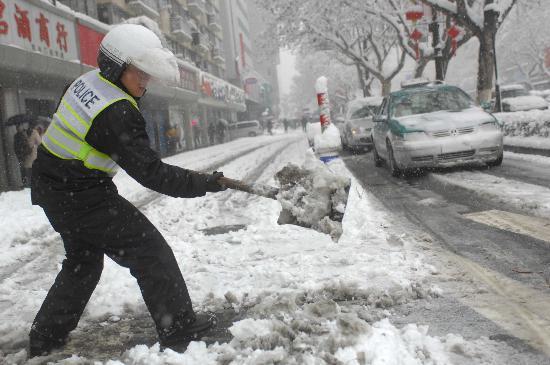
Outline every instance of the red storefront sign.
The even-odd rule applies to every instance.
[[[6,0],[0,0],[0,44],[5,44],[15,46],[29,51],[41,53],[48,56],[70,60],[78,60],[77,43],[74,22],[50,10],[51,6],[47,4],[36,4],[24,1]]]
[[[97,57],[101,41],[104,38],[105,34],[97,31],[85,25],[78,23],[78,31],[80,47],[80,51],[81,63],[94,67],[98,67],[97,61]]]

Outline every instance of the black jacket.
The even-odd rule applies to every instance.
[[[132,177],[144,186],[157,192],[175,197],[193,197],[205,195],[207,189],[206,175],[163,163],[157,153],[151,149],[149,139],[145,129],[146,123],[140,112],[126,100],[121,100],[109,106],[96,117],[85,139],[93,147],[109,156]],[[31,196],[33,204],[63,209],[77,205],[83,207],[89,206],[106,198],[111,194],[117,194],[117,190],[111,178],[104,172],[86,168],[80,160],[64,160],[50,154],[42,145],[38,150],[38,156],[33,165]],[[119,87],[126,91],[119,82]]]

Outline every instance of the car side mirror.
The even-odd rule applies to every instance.
[[[388,118],[387,115],[378,115],[374,117],[373,120],[375,123],[386,122]]]
[[[484,101],[483,103],[482,101],[480,105],[483,110],[487,112],[492,112],[493,108],[493,104],[489,101]]]

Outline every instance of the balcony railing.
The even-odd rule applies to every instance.
[[[192,32],[191,27],[188,21],[183,17],[178,15],[178,16],[171,17],[170,22],[171,29],[171,33],[179,40],[184,42],[188,42],[192,41]]]
[[[223,64],[225,63],[225,59],[222,54],[219,48],[212,48],[212,53],[211,51],[212,58],[216,63]]]
[[[212,31],[217,32],[221,32],[222,28],[216,16],[214,15],[208,15],[208,25]]]
[[[188,0],[187,4],[188,8],[188,10],[196,16],[200,16],[204,14],[205,12],[205,4],[203,0]]]
[[[159,18],[158,6],[156,0],[127,0],[128,7],[130,11],[131,11],[136,15],[145,15],[153,19]]]

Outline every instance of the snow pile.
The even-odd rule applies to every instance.
[[[550,137],[550,110],[534,110],[530,111],[509,113],[497,113],[493,115],[502,123],[505,136],[516,137],[530,137],[534,136],[541,137]]]
[[[192,342],[186,352],[182,354],[167,350],[160,353],[158,344],[149,348],[143,345],[137,346],[123,354],[123,364],[136,365],[186,364],[190,365],[227,364],[385,364],[393,365],[404,364],[452,364],[451,357],[454,353],[459,354],[462,360],[475,357],[468,350],[468,344],[461,336],[449,335],[445,338],[429,337],[427,326],[407,325],[401,329],[396,328],[386,319],[370,325],[356,313],[348,312],[332,300],[308,304],[290,316],[266,319],[246,319],[234,324],[230,329],[234,339],[228,344],[215,344],[208,347],[204,342]],[[122,364],[119,362],[110,362],[109,364]]]
[[[550,149],[550,110],[532,110],[530,111],[508,113],[496,113],[495,116],[503,125],[503,130],[505,137],[504,141],[505,145],[542,149]]]
[[[306,135],[310,146],[314,146],[314,141],[316,136],[321,134],[322,132],[321,126],[320,122],[317,122],[313,123],[307,123],[306,128]]]
[[[290,163],[277,173],[275,177],[281,188],[277,198],[283,209],[279,220],[279,224],[296,224],[315,229],[323,233],[329,234],[334,241],[338,240],[342,233],[341,219],[345,210],[350,184],[349,178],[330,172],[326,166],[315,158],[311,158],[311,169],[302,168]]]
[[[332,124],[329,124],[325,131],[320,134],[315,135],[314,140],[314,148],[315,152],[319,155],[328,154],[332,154],[336,153],[342,149],[340,134],[339,129]]]
[[[548,101],[550,102],[550,89],[547,89],[543,90],[531,90],[529,93],[532,95],[540,96],[540,97],[544,98]]]
[[[541,97],[534,95],[527,95],[525,96],[520,96],[508,98],[504,98],[501,103],[507,106],[503,109],[514,112],[517,111],[524,111],[540,109],[548,109],[548,102]]]

